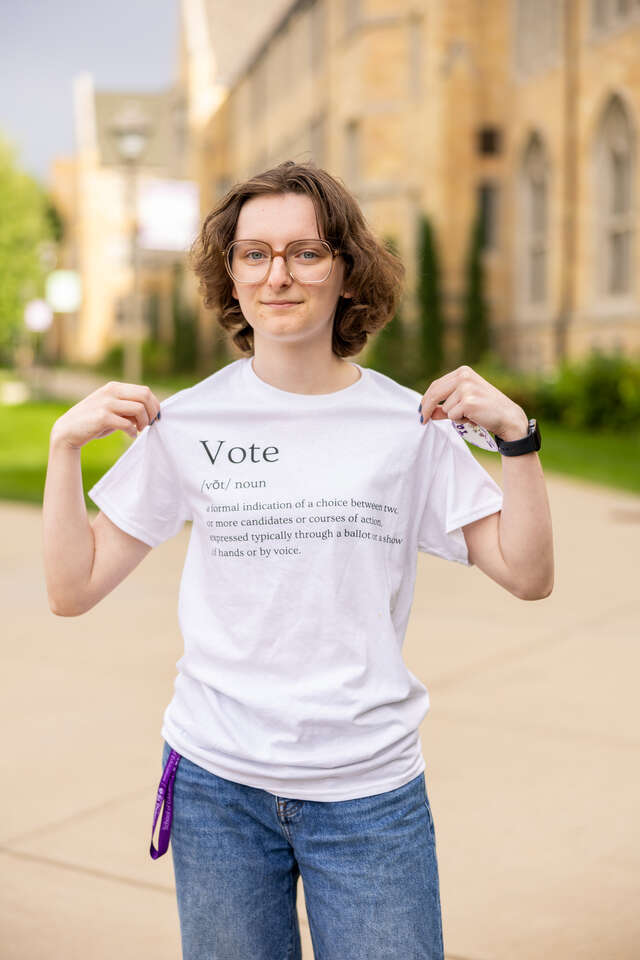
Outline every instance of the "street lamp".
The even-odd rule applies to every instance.
[[[133,283],[129,315],[126,327],[123,375],[125,382],[140,384],[142,376],[142,318],[140,288],[140,249],[138,241],[137,204],[137,186],[139,162],[149,140],[151,124],[137,103],[130,101],[125,104],[108,128],[115,139],[119,155],[126,167],[127,200],[126,205],[131,225],[130,231],[131,243],[131,262],[133,270]]]

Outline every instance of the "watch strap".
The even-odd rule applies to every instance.
[[[511,441],[507,441],[494,434],[494,438],[500,453],[506,456],[516,456],[539,450],[541,447],[541,437],[536,418],[533,418],[528,420],[528,432],[525,437]]]

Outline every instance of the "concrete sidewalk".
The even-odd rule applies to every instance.
[[[639,497],[547,475],[556,542],[556,586],[550,598],[535,602],[518,601],[479,571],[420,553],[413,611],[404,651],[406,664],[428,687],[432,705],[421,729],[428,787],[436,828],[446,954],[449,960],[633,960],[640,956],[640,809],[638,676],[640,668]],[[148,854],[153,808],[161,768],[161,716],[172,694],[175,664],[182,651],[176,611],[179,581],[190,528],[152,552],[114,592],[82,618],[57,618],[49,611],[43,576],[41,510],[27,505],[0,503],[3,635],[2,749],[0,954],[4,960],[175,960],[181,956],[170,851],[156,862]],[[306,960],[313,960],[301,882],[298,897]],[[489,469],[500,482],[499,457]]]

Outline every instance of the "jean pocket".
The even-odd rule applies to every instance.
[[[433,832],[435,832],[434,824],[433,819],[432,813],[429,802],[427,798],[425,798],[424,803],[428,813],[431,830]]]
[[[436,832],[435,831],[433,817],[429,800],[426,785],[426,780],[424,780],[423,783],[424,798],[423,802],[428,814],[430,826],[432,833]]]

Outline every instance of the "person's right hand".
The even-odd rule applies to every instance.
[[[110,381],[93,392],[73,406],[54,422],[51,434],[70,447],[78,449],[91,440],[106,437],[117,429],[121,429],[134,439],[141,430],[155,419],[160,411],[160,402],[148,386]]]

